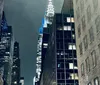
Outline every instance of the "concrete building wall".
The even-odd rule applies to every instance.
[[[77,52],[78,61],[79,75],[79,81],[80,85],[96,85],[100,85],[100,10],[99,12],[100,6],[100,0],[73,0],[74,6],[75,25],[76,38]],[[94,84],[95,82],[96,84]],[[97,80],[97,83],[96,82]],[[99,81],[99,84],[98,83]],[[89,84],[90,83],[92,84]]]

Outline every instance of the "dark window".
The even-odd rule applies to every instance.
[[[83,39],[84,47],[85,51],[88,47],[88,42],[87,35],[85,35]]]

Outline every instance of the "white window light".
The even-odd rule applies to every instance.
[[[71,50],[73,49],[73,45],[69,45],[68,49]]]
[[[71,22],[71,21],[70,17],[67,17],[67,22]]]
[[[67,26],[64,26],[64,30],[67,30]]]
[[[74,49],[72,50],[76,50],[76,46],[73,44],[69,44],[69,45],[68,49],[70,50]]]
[[[73,50],[76,50],[76,46],[74,44],[73,46]]]
[[[14,84],[17,84],[17,81],[14,81]]]
[[[74,65],[73,67],[73,63],[69,63],[69,68],[72,69],[73,69]]]
[[[72,22],[74,22],[74,18],[72,16],[71,21]]]
[[[71,30],[71,26],[68,26],[68,30]]]
[[[58,69],[60,66],[60,64],[58,64]]]

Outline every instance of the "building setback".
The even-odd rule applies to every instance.
[[[100,10],[99,12],[100,8],[100,0],[73,0],[74,6],[75,25],[76,37],[77,52],[78,60],[79,76],[79,81],[80,85],[100,85]]]

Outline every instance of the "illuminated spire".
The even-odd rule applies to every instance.
[[[45,16],[46,20],[47,25],[48,24],[52,24],[53,19],[55,11],[54,13],[54,9],[53,2],[52,0],[48,0],[48,2],[46,12]]]
[[[53,1],[52,0],[48,0],[47,10],[46,13],[47,11],[46,16],[49,17],[53,17],[54,15],[54,10]]]

